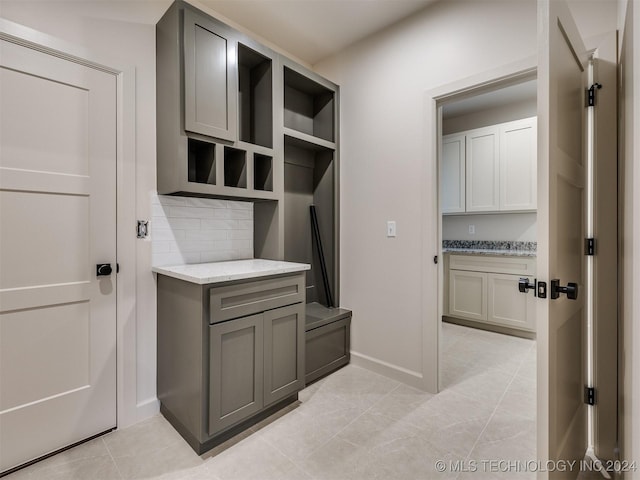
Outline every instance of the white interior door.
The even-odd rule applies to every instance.
[[[586,74],[585,69],[588,60],[584,46],[566,5],[562,0],[538,1],[539,48],[538,83],[539,156],[538,175],[538,246],[537,269],[538,280],[547,280],[549,288],[547,299],[538,298],[537,310],[538,316],[537,338],[538,344],[538,457],[547,460],[581,460],[587,447],[586,407],[583,402],[585,341],[584,274],[585,162],[583,133],[584,131]],[[559,279],[562,287],[571,282],[578,284],[578,298],[572,301],[563,293],[556,299],[551,298],[551,279]],[[579,471],[549,473],[550,478],[575,478]]]
[[[4,471],[114,427],[116,423],[116,300],[115,296],[116,222],[116,76],[15,44],[0,40],[0,472]],[[109,276],[96,276],[96,263],[111,263],[115,272]]]

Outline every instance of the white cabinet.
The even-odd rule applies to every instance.
[[[488,314],[487,321],[494,324],[507,326],[523,330],[535,331],[535,319],[533,313],[535,309],[533,293],[522,294],[517,289],[520,276],[516,275],[493,274],[488,274]]]
[[[537,206],[536,196],[537,184],[537,122],[535,117],[501,125],[499,130],[500,152],[500,192],[499,207],[500,211],[510,211],[535,210]]]
[[[487,320],[487,274],[478,272],[451,270],[449,278],[449,315],[474,320]]]
[[[450,255],[445,265],[448,290],[445,294],[448,304],[444,311],[447,316],[512,328],[531,332],[535,332],[535,299],[532,290],[525,294],[518,291],[519,278],[526,278],[532,284],[535,277],[535,257],[520,257],[473,255]]]
[[[442,172],[441,183],[442,213],[458,213],[465,212],[465,135],[449,135],[443,137],[442,150]]]
[[[442,143],[442,168],[441,195],[442,213],[447,214],[516,211],[535,211],[537,207],[536,197],[537,181],[537,121],[536,117],[519,120],[444,136]]]
[[[499,182],[500,178],[499,171],[500,167],[499,148],[499,130],[495,127],[488,127],[471,131],[466,134],[466,212],[473,212],[499,211]]]

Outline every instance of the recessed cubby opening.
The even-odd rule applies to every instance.
[[[238,107],[239,123],[239,136],[241,141],[272,148],[273,144],[273,109],[272,86],[272,60],[257,52],[241,44],[238,44],[238,63],[239,85]]]
[[[315,205],[322,248],[324,254],[329,286],[334,300],[337,298],[336,285],[336,250],[335,213],[334,151],[285,136],[284,165],[284,260],[312,264],[311,270],[307,271],[306,287],[306,303],[318,302],[326,306],[328,302],[323,280],[318,245],[313,237],[310,210],[310,205]]]
[[[246,151],[224,146],[224,185],[232,187],[245,188],[247,187],[247,176]]]
[[[284,126],[328,141],[334,142],[334,92],[320,84],[288,68],[284,67]]]
[[[215,144],[190,138],[188,138],[188,181],[191,182],[209,184],[216,184],[216,171]]]
[[[273,157],[256,153],[254,156],[254,190],[273,191]]]

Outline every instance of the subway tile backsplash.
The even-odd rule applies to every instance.
[[[150,222],[152,247],[152,266],[164,266],[191,263],[200,263],[253,258],[253,206],[251,202],[160,195],[152,194],[152,217]]]

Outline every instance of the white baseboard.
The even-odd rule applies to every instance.
[[[160,409],[160,404],[159,400],[155,397],[144,401],[136,405],[136,416],[139,421],[149,418],[159,413]]]
[[[425,390],[425,385],[424,378],[421,373],[410,370],[357,352],[351,351],[351,361],[354,365],[362,367],[421,390]]]

